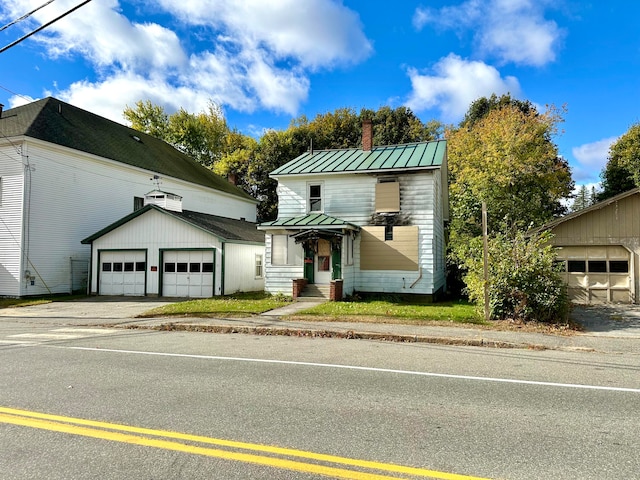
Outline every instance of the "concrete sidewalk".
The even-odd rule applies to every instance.
[[[268,335],[285,335],[307,337],[331,337],[353,339],[362,339],[510,348],[569,350],[640,354],[640,305],[585,307],[575,307],[572,312],[573,320],[585,326],[585,331],[569,335],[546,334],[517,331],[497,331],[467,324],[460,326],[413,325],[386,323],[334,322],[293,320],[288,317],[323,301],[308,301],[294,302],[284,307],[270,311],[258,316],[243,318],[204,318],[188,317],[134,318],[140,314],[162,304],[173,303],[177,299],[143,299],[91,297],[78,301],[53,303],[27,307],[0,309],[0,318],[31,322],[44,322],[72,326],[95,326],[165,330],[181,330],[226,333],[244,333]]]
[[[624,335],[622,329],[618,329],[616,334],[604,335],[600,332],[582,332],[568,335],[564,335],[511,331],[490,330],[467,325],[461,326],[410,325],[385,323],[331,322],[299,320],[291,320],[286,317],[309,307],[310,302],[295,302],[290,305],[255,317],[229,319],[221,318],[165,318],[132,320],[119,326],[129,328],[146,328],[164,330],[177,330],[222,333],[242,333],[268,335],[283,335],[305,337],[328,337],[352,339],[366,339],[405,342],[417,342],[450,345],[479,346],[501,348],[544,349],[574,351],[640,354],[640,332]],[[576,316],[590,315],[589,311],[578,310]]]

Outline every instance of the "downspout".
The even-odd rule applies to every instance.
[[[411,289],[421,280],[423,275],[422,274],[422,267],[419,267],[419,275],[417,279],[411,284],[409,288]]]
[[[221,245],[221,295],[225,295],[225,242],[222,242]]]

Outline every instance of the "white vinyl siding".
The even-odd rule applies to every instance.
[[[404,270],[380,270],[362,271],[360,263],[360,250],[361,234],[357,235],[354,243],[353,266],[349,266],[347,253],[343,247],[342,275],[344,282],[344,292],[348,294],[354,290],[366,292],[432,294],[445,287],[444,236],[444,213],[446,200],[441,197],[446,194],[442,185],[442,175],[439,169],[410,173],[398,172],[395,177],[399,191],[401,217],[405,223],[400,225],[418,227],[418,268],[408,272]],[[307,213],[307,185],[314,182],[323,184],[322,198],[324,214],[338,218],[359,226],[369,226],[376,211],[376,187],[378,180],[375,176],[363,174],[335,174],[319,176],[283,176],[278,178],[279,218],[300,216]],[[268,291],[282,291],[291,292],[291,279],[303,277],[302,268],[288,269],[281,267],[276,268],[268,263],[266,282]]]
[[[14,145],[2,145],[0,149],[0,234],[0,296],[20,296],[26,282],[24,273],[25,269],[22,265],[23,259],[21,244],[23,236],[22,212],[23,208],[24,176],[24,170],[21,158]]]
[[[38,272],[34,286],[25,287],[22,295],[29,295],[68,292],[70,283],[70,258],[89,261],[89,246],[80,244],[81,240],[132,212],[132,197],[141,197],[154,188],[150,172],[117,162],[39,141],[30,139],[22,148],[32,167],[30,195],[26,196],[24,208],[29,228],[14,226],[17,232],[26,231],[23,248],[29,252],[29,261]],[[162,177],[162,188],[183,197],[183,209],[235,218],[245,218],[249,221],[255,221],[255,203],[207,188],[168,177]],[[4,196],[6,204],[9,180],[5,178]],[[19,217],[22,213],[22,200],[20,200],[17,212]],[[0,294],[6,294],[0,278]]]
[[[264,255],[265,249],[263,245],[256,245],[234,244],[226,243],[224,253],[224,294],[227,295],[239,292],[264,291],[264,274],[261,278],[256,276],[256,258],[261,256],[263,264],[262,267],[264,273]]]
[[[271,264],[272,252],[272,240],[275,235],[265,235],[265,257],[267,260],[265,267],[265,291],[272,294],[276,294],[280,293],[288,296],[292,295],[292,280],[304,277],[302,261],[299,265],[275,266]],[[298,246],[300,249],[302,256],[302,247]]]

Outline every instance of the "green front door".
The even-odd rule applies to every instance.
[[[304,245],[304,278],[306,278],[309,284],[314,284],[314,260],[315,254],[313,250],[308,245]]]
[[[341,252],[340,243],[334,243],[332,246],[331,258],[332,266],[332,279],[334,280],[342,278],[341,269]]]

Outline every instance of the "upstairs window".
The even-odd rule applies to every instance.
[[[323,212],[322,199],[322,184],[309,184],[308,189],[308,212]]]
[[[400,184],[395,178],[381,178],[376,185],[375,192],[375,207],[376,213],[391,213],[400,211]]]

